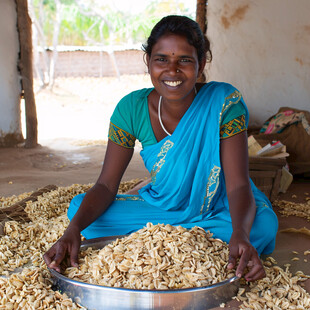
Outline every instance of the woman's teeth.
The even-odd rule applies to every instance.
[[[181,84],[183,82],[181,81],[165,81],[164,83],[169,86],[175,87]]]

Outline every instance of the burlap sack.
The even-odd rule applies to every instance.
[[[280,133],[270,134],[266,134],[262,133],[254,135],[254,137],[262,147],[274,140],[278,140],[282,142],[282,144],[286,145],[287,151],[290,155],[287,159],[289,166],[290,172],[293,174],[302,174],[310,172],[310,135],[306,131],[304,127],[301,122],[290,125],[286,128]],[[278,112],[282,112],[288,110],[292,110],[296,112],[303,112],[309,124],[310,124],[310,112],[296,109],[289,107],[281,107]],[[268,121],[274,117],[274,115],[267,120]]]

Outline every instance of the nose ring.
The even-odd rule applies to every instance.
[[[178,73],[181,71],[178,69],[175,71]]]

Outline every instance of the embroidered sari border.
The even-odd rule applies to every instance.
[[[226,111],[231,105],[236,104],[242,99],[242,94],[237,90],[235,90],[235,91],[225,98],[222,109],[220,113],[219,124],[221,124],[222,118],[223,115]]]
[[[168,140],[162,145],[160,152],[157,156],[157,160],[153,167],[151,171],[151,179],[153,184],[155,184],[156,180],[156,176],[165,162],[165,158],[167,154],[168,151],[172,148],[174,144],[172,141]]]
[[[221,139],[225,139],[233,136],[237,134],[246,130],[245,117],[244,115],[240,115],[240,116],[236,118],[221,126],[220,131],[220,137]]]
[[[114,124],[111,121],[110,123],[109,132],[108,136],[110,140],[119,145],[128,148],[134,148],[136,138],[132,135]]]

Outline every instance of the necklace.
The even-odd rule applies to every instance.
[[[171,133],[168,132],[164,126],[161,119],[161,115],[160,110],[161,108],[162,96],[160,96],[158,106],[158,116],[160,124],[165,133],[169,136],[171,136]]]
[[[164,132],[169,136],[171,136],[171,133],[168,132],[164,126],[162,122],[161,116],[161,112],[160,112],[161,110],[162,96],[160,96],[158,104],[158,118],[161,126]],[[194,87],[194,88],[195,92],[195,96],[197,93],[196,87]]]

